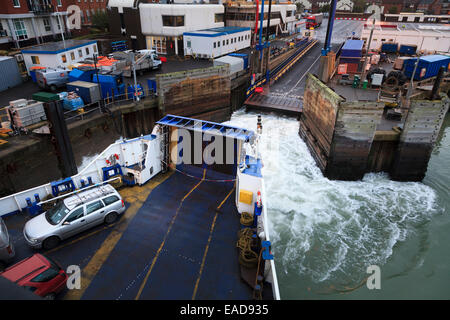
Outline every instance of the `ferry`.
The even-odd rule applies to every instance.
[[[55,249],[39,252],[57,261],[64,268],[77,265],[81,271],[80,289],[73,290],[67,289],[60,297],[64,299],[96,299],[109,300],[152,299],[210,299],[233,300],[252,299],[279,300],[280,296],[268,223],[264,181],[261,170],[263,165],[258,147],[262,126],[258,117],[257,132],[212,122],[166,114],[155,126],[151,134],[131,139],[122,139],[110,145],[76,175],[0,198],[0,215],[7,225],[17,253],[16,262],[37,252],[28,247],[23,238],[23,227],[26,221],[39,214],[58,200],[96,186],[110,184],[117,188],[125,202],[126,211],[114,224],[97,227],[63,241]],[[201,162],[196,161],[198,151],[195,139],[200,139]],[[228,161],[210,161],[215,157],[221,154]]]

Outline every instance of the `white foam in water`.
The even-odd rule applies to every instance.
[[[292,273],[308,277],[317,284],[326,281],[334,283],[355,284],[363,279],[367,266],[374,264],[382,266],[392,254],[396,244],[405,240],[415,227],[429,220],[431,215],[436,212],[435,203],[436,195],[433,189],[421,183],[391,181],[386,174],[367,174],[362,181],[349,182],[345,181],[332,181],[323,176],[298,133],[299,122],[294,119],[270,115],[262,115],[263,132],[260,149],[264,163],[263,172],[265,179],[270,226],[273,243],[273,251],[277,258],[278,273],[283,272],[287,275]],[[237,110],[227,124],[247,128],[256,131],[257,114]]]

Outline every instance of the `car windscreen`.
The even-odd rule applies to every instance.
[[[47,220],[50,224],[55,225],[59,223],[67,214],[69,210],[64,204],[64,202],[60,202],[55,205],[55,206],[48,210],[45,214]]]

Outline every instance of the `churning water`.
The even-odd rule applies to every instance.
[[[323,176],[298,133],[299,123],[296,119],[271,115],[262,115],[263,131],[260,150],[264,165],[263,172],[265,179],[271,235],[282,299],[353,298],[450,298],[450,270],[448,232],[450,226],[448,190],[450,170],[448,160],[450,145],[449,120],[447,116],[445,134],[440,139],[437,148],[444,148],[445,156],[433,166],[445,171],[435,176],[433,167],[428,169],[427,177],[432,176],[430,186],[423,183],[391,181],[386,174],[367,174],[362,181],[350,182],[329,180]],[[256,130],[257,114],[236,111],[228,124]],[[367,269],[371,264],[381,267],[382,290],[370,290],[366,287]],[[430,165],[436,161],[436,149]]]

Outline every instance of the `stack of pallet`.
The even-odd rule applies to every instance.
[[[18,99],[19,100],[10,101],[10,106],[6,107],[8,111],[9,121],[17,127],[24,127],[46,120],[46,117],[43,105],[43,103],[32,100]]]

